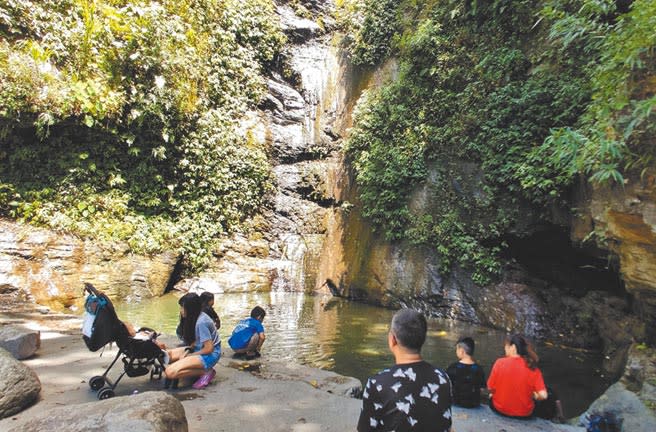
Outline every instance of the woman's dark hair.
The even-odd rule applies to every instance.
[[[527,366],[531,369],[536,369],[539,359],[531,344],[530,344],[523,335],[515,334],[511,336],[506,336],[505,340],[505,344],[515,346],[518,354],[526,361]]]
[[[180,313],[179,322],[176,329],[176,335],[181,339],[183,339],[183,331],[185,319]],[[194,296],[196,294],[191,293],[187,293],[185,294],[179,298],[178,302],[179,306],[183,306],[186,300],[187,299]]]
[[[214,322],[217,329],[220,329],[221,323],[220,318],[212,306],[208,305],[210,301],[214,300],[214,294],[210,292],[202,292],[200,296],[202,307],[202,312],[206,313]]]
[[[183,306],[185,302],[187,299],[198,295],[194,293],[187,293],[185,294],[179,298],[178,302],[179,306]]]
[[[185,311],[185,315],[183,323],[182,336],[184,342],[188,345],[194,345],[196,338],[195,332],[196,322],[201,312],[202,307],[200,298],[197,294],[191,293],[185,296],[185,301],[181,304]]]
[[[251,314],[250,313],[251,318],[257,319],[261,317],[262,318],[264,318],[266,314],[265,310],[261,307],[259,306],[257,306],[252,309]]]
[[[201,304],[204,306],[208,305],[210,301],[214,300],[214,294],[210,292],[205,291],[200,294]]]

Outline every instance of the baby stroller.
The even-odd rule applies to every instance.
[[[153,341],[158,335],[154,330],[146,328],[139,329],[137,334],[151,334],[145,339],[131,337],[125,324],[119,319],[109,298],[89,283],[85,283],[85,291],[89,293],[85,303],[86,315],[83,330],[83,338],[90,351],[95,352],[110,342],[115,342],[119,350],[114,359],[102,376],[94,376],[89,381],[89,385],[92,390],[97,391],[97,397],[101,400],[110,398],[115,395],[114,390],[124,375],[131,377],[143,376],[150,373],[150,379],[161,379],[162,373],[165,367],[165,360],[166,353]],[[113,383],[107,376],[110,370],[122,355],[123,371]]]

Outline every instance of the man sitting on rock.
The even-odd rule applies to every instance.
[[[422,359],[420,351],[426,337],[427,325],[425,317],[420,313],[411,309],[402,309],[393,316],[390,330],[388,334],[388,346],[395,359],[395,366],[385,370],[372,377],[368,380],[363,392],[363,405],[357,428],[358,432],[381,431],[423,431],[444,432],[452,431],[451,406],[451,385],[447,373]]]
[[[245,357],[246,360],[251,360],[260,357],[260,350],[265,340],[264,328],[262,322],[266,314],[265,310],[259,306],[255,306],[252,310],[249,318],[240,321],[236,326],[228,342],[235,353],[235,358]]]

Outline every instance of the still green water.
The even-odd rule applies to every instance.
[[[387,330],[394,311],[360,303],[333,299],[326,308],[321,298],[300,293],[269,292],[265,293],[219,294],[215,298],[215,309],[221,318],[222,325],[219,332],[225,345],[236,322],[248,316],[253,306],[260,305],[268,312],[264,322],[267,339],[262,351],[265,357],[294,361],[357,378],[364,382],[368,376],[394,363],[387,347]],[[602,357],[598,354],[547,346],[539,346],[540,363],[547,385],[554,387],[564,405],[565,416],[572,417],[584,411],[592,401],[602,394],[609,384],[600,374]],[[476,340],[476,358],[488,373],[495,359],[503,355],[503,339],[505,334],[499,331],[450,320],[430,319],[428,336],[422,352],[425,359],[437,366],[445,368],[455,359],[454,346],[459,337],[470,336]],[[174,334],[178,319],[178,299],[182,293],[171,293],[162,297],[139,303],[116,304],[119,317],[140,326],[151,327],[162,333]]]

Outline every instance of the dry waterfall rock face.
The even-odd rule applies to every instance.
[[[11,429],[10,432],[31,432],[54,431],[81,432],[95,431],[112,432],[188,432],[188,425],[184,409],[180,401],[165,392],[146,392],[140,394],[109,399],[101,401],[63,407],[49,410],[41,415]]]
[[[151,257],[142,256],[131,254],[125,244],[114,244],[110,247],[97,244],[91,241],[84,241],[74,236],[65,235],[44,229],[32,227],[6,220],[0,220],[0,292],[19,292],[40,304],[59,310],[75,305],[80,305],[84,296],[82,289],[82,281],[90,282],[112,298],[125,298],[136,299],[160,296],[164,293],[178,259],[175,253],[167,252]]]
[[[38,377],[34,371],[14,358],[10,352],[0,348],[0,419],[16,414],[29,406],[36,401],[41,389],[41,384]]]
[[[28,358],[35,354],[40,346],[40,332],[19,326],[9,325],[0,326],[0,347],[10,352],[16,359],[20,360]]]

